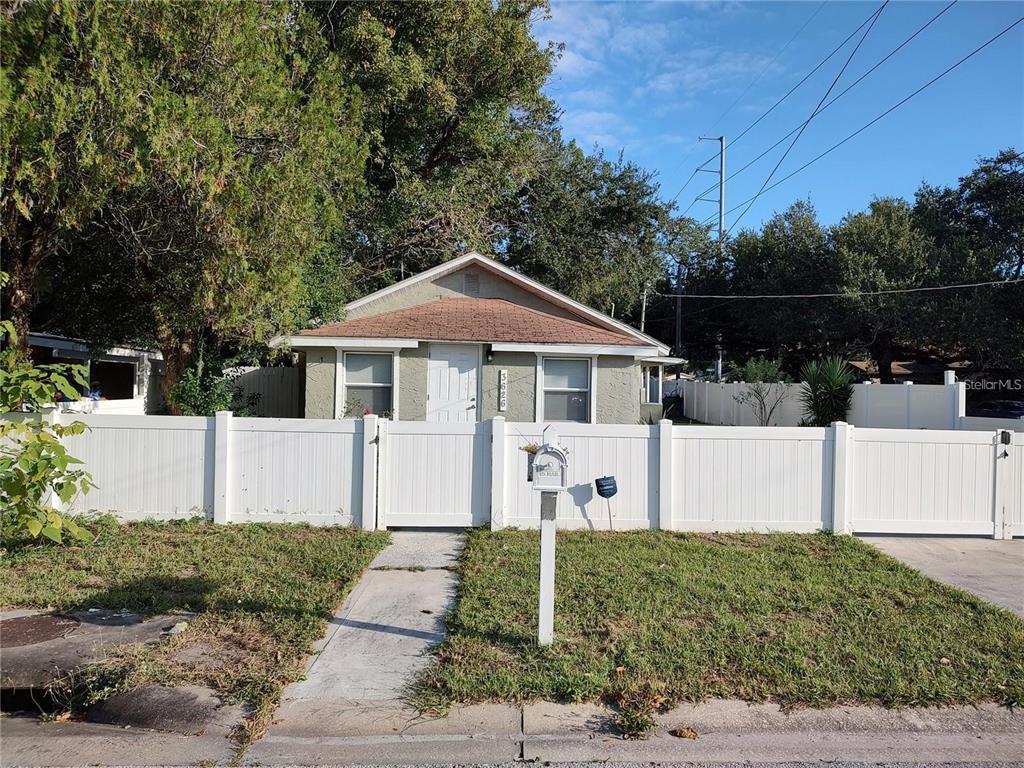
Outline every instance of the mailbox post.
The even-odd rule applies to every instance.
[[[533,489],[541,494],[541,540],[538,639],[539,645],[550,645],[553,639],[556,511],[558,494],[567,488],[568,453],[559,443],[556,429],[552,426],[547,426],[543,434],[544,443],[533,456]]]

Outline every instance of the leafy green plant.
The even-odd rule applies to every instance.
[[[245,396],[237,382],[240,374],[231,370],[228,364],[216,357],[204,355],[201,347],[195,364],[184,371],[171,390],[171,399],[182,415],[195,416],[213,416],[218,411],[229,410],[240,416],[255,416],[259,395],[254,393]]]
[[[0,477],[0,504],[4,511],[4,525],[19,531],[26,531],[34,538],[42,537],[60,543],[66,533],[78,540],[87,541],[93,538],[89,531],[61,512],[52,503],[54,496],[64,505],[79,493],[86,493],[93,485],[90,473],[72,466],[83,463],[69,454],[62,443],[63,438],[83,433],[88,428],[81,421],[66,425],[55,423],[44,410],[54,403],[58,391],[68,398],[79,398],[74,382],[84,387],[89,384],[85,367],[76,365],[33,365],[18,353],[13,322],[4,319],[0,324],[0,332],[7,335],[7,346],[0,355]]]
[[[846,361],[839,357],[830,357],[820,361],[809,361],[801,369],[802,382],[799,397],[805,413],[804,425],[823,427],[837,421],[844,421],[850,408],[853,394],[853,373]]]
[[[750,406],[759,426],[769,426],[775,412],[789,396],[788,387],[778,385],[786,382],[787,378],[781,367],[781,363],[777,360],[760,357],[749,359],[737,372],[739,379],[747,386],[738,394],[734,395],[734,400],[740,404]]]

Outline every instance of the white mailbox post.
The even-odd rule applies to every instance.
[[[558,493],[566,490],[568,465],[567,451],[559,444],[556,428],[549,425],[543,432],[543,443],[533,456],[533,489],[541,494],[541,540],[538,639],[539,645],[549,645],[553,639],[556,513]]]

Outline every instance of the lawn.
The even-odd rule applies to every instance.
[[[501,700],[607,701],[617,707],[620,726],[628,733],[639,734],[651,727],[653,712],[678,702],[724,697],[808,707],[865,701],[890,706],[995,701],[1016,706],[1024,705],[1024,622],[972,596],[930,580],[851,536],[793,535],[559,532],[557,543],[555,644],[546,650],[535,645],[539,540],[536,532],[472,532],[460,568],[462,578],[457,606],[448,619],[450,635],[417,686],[419,704],[438,710],[456,703]]]
[[[126,648],[122,654],[84,676],[82,699],[99,698],[149,682],[207,685],[232,700],[250,704],[254,711],[239,739],[245,743],[263,730],[284,686],[301,676],[311,644],[322,636],[326,620],[387,540],[387,534],[348,529],[276,524],[217,526],[200,521],[118,524],[109,517],[88,524],[98,538],[90,544],[69,546],[36,543],[23,538],[5,538],[0,568],[0,594],[4,608],[50,606],[63,610],[92,607],[125,608],[145,614],[186,611],[198,613],[185,632],[150,649]]]

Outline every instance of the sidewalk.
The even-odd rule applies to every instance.
[[[246,763],[272,763],[338,761],[353,762],[349,752],[331,749],[332,742],[401,735],[439,729],[453,735],[473,728],[470,722],[450,718],[427,727],[404,702],[407,687],[430,662],[429,649],[444,640],[444,617],[454,601],[457,578],[453,570],[464,543],[464,534],[442,531],[393,531],[392,544],[379,554],[332,620],[332,626],[309,665],[306,679],[287,687],[268,733],[245,754]]]

